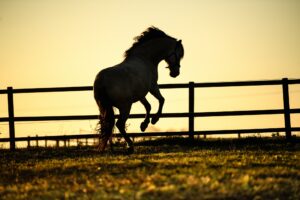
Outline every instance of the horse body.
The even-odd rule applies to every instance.
[[[145,97],[149,90],[153,81],[151,74],[151,70],[139,59],[130,59],[119,64],[115,66],[100,71],[96,78],[94,85],[95,91],[99,91],[96,89],[100,86],[101,87],[108,88],[106,91],[109,99],[110,99],[113,106],[119,109],[127,102],[133,103],[138,101],[144,97]]]
[[[115,117],[113,107],[118,108],[120,115],[116,125],[120,132],[124,137],[129,147],[129,151],[133,151],[133,143],[126,133],[125,128],[125,124],[130,112],[131,107],[134,102],[140,101],[144,106],[146,110],[146,115],[145,119],[141,124],[141,130],[145,131],[150,121],[150,114],[151,106],[145,96],[149,92],[159,100],[159,108],[156,114],[152,119],[152,124],[156,123],[161,115],[164,99],[161,94],[157,83],[158,77],[157,67],[160,61],[165,60],[169,65],[171,77],[175,77],[179,75],[180,60],[183,56],[183,49],[181,42],[167,35],[158,29],[153,27],[151,27],[139,36],[136,43],[125,53],[125,60],[121,63],[112,67],[101,70],[96,77],[94,84],[94,97],[99,107],[100,113],[100,130],[101,142],[99,146],[101,150],[105,149],[108,140],[112,134],[115,121]]]

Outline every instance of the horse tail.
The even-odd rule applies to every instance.
[[[112,137],[114,125],[115,123],[115,116],[114,112],[113,107],[110,102],[107,94],[104,89],[95,89],[94,87],[94,96],[100,111],[98,124],[97,131],[99,134],[99,140],[100,138],[99,144],[99,148],[102,152],[104,150],[107,144],[108,140]]]

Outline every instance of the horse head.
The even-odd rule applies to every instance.
[[[167,61],[168,67],[166,68],[169,68],[170,72],[170,76],[174,78],[178,76],[180,73],[180,62],[184,55],[184,51],[183,47],[182,42],[181,40],[177,41],[176,40],[176,44],[174,49],[165,59],[166,63]]]

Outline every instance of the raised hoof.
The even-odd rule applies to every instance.
[[[141,131],[144,132],[148,126],[149,123],[145,122],[142,122],[140,126]]]
[[[157,123],[159,119],[159,117],[158,116],[154,116],[151,121],[151,122],[153,125]]]

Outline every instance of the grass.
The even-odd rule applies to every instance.
[[[137,143],[134,154],[130,155],[123,154],[123,147],[118,147],[117,152],[113,153],[108,152],[100,154],[93,147],[67,148],[44,148],[20,149],[13,152],[6,150],[0,150],[0,199],[300,199],[300,145],[299,140],[294,143],[287,143],[282,139],[251,138],[241,139],[218,139],[196,140],[192,142],[184,138],[171,138]]]

